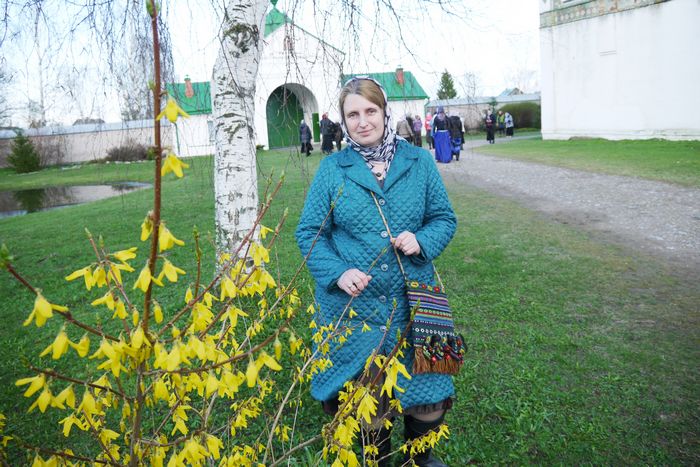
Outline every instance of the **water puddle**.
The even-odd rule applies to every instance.
[[[16,216],[34,212],[81,204],[124,194],[139,189],[150,187],[150,184],[130,182],[110,185],[57,186],[34,189],[11,191],[0,191],[0,218]]]

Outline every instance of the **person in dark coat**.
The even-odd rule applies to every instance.
[[[490,145],[495,143],[495,133],[496,119],[494,114],[487,111],[485,111],[484,121],[486,132],[486,138]]]
[[[311,130],[303,119],[300,124],[299,132],[301,145],[301,152],[308,157],[312,149],[311,140]]]
[[[320,130],[322,137],[322,142],[321,149],[323,154],[326,155],[331,154],[333,150],[334,132],[332,122],[328,117],[327,113],[324,113],[320,122]]]
[[[308,192],[296,232],[296,239],[316,284],[314,324],[320,328],[329,326],[352,330],[343,334],[343,345],[331,344],[318,357],[330,359],[332,365],[312,376],[311,396],[321,401],[325,412],[333,415],[339,408],[339,392],[348,390],[344,383],[357,380],[365,371],[365,363],[371,355],[388,356],[398,344],[398,337],[410,322],[411,311],[406,296],[404,276],[392,247],[400,257],[406,276],[430,283],[435,279],[432,261],[440,255],[456,231],[456,218],[440,175],[429,153],[397,137],[393,129],[385,91],[378,82],[368,77],[355,77],[346,83],[340,93],[341,124],[346,135],[347,148],[323,159]],[[377,411],[370,422],[363,421],[363,443],[366,438],[378,448],[378,454],[370,456],[382,466],[391,465],[391,430],[382,421],[404,415],[405,436],[407,440],[415,439],[438,429],[451,405],[454,388],[451,375],[434,373],[412,374],[414,351],[410,343],[400,359],[411,377],[398,373],[396,382],[403,390],[394,392],[402,407],[402,414],[392,409],[387,394],[376,391]],[[413,457],[415,465],[445,467],[429,450]],[[382,209],[392,229],[389,233],[377,206]],[[352,312],[345,306],[352,299]]]
[[[452,115],[448,117],[451,142],[451,148],[452,154],[458,162],[460,156],[461,148],[463,143],[464,131],[463,124],[461,118],[457,115]]]
[[[343,137],[343,131],[341,126],[340,123],[334,123],[333,128],[334,126],[334,142],[335,140],[336,151],[340,151],[341,149],[341,145]]]

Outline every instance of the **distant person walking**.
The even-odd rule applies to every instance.
[[[413,122],[414,141],[414,145],[422,147],[422,137],[421,133],[422,131],[423,123],[419,115],[415,115]]]
[[[496,123],[495,120],[495,116],[487,111],[485,111],[485,116],[484,120],[486,131],[486,138],[490,145],[495,143],[495,127]]]
[[[463,124],[461,118],[457,115],[452,115],[448,117],[448,125],[450,134],[451,144],[451,150],[452,154],[457,161],[459,161],[460,154],[463,142],[464,135],[464,131]]]
[[[299,131],[301,146],[301,152],[308,157],[310,153],[313,148],[311,144],[311,130],[304,120],[301,120]]]
[[[321,149],[323,154],[327,155],[332,153],[333,149],[334,131],[332,123],[333,123],[328,117],[327,113],[324,113],[320,122],[320,129],[322,137],[322,142]]]
[[[496,119],[496,121],[498,129],[498,133],[500,136],[504,136],[504,134],[506,126],[505,121],[505,117],[503,111],[499,110]]]
[[[343,135],[344,137],[343,132],[341,124],[339,122],[337,123],[333,123],[333,130],[334,138],[336,149],[336,151],[340,151],[342,143]]]
[[[506,136],[511,137],[513,137],[514,131],[514,122],[513,118],[510,113],[506,112],[505,115],[505,120]]]
[[[433,149],[432,126],[432,116],[430,112],[429,111],[426,115],[424,124],[426,133],[426,140],[429,149]]]
[[[435,158],[437,162],[446,163],[451,162],[452,158],[451,141],[448,120],[443,107],[438,107],[436,116],[432,120],[432,130],[433,142],[435,149]]]
[[[408,120],[409,118],[406,114],[398,122],[396,126],[396,133],[410,143],[412,142],[413,138],[413,131]]]

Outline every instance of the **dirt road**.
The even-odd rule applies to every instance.
[[[700,273],[700,190],[664,183],[629,177],[604,175],[519,161],[480,154],[478,150],[485,142],[467,142],[459,162],[438,165],[446,183],[466,183],[515,200],[528,208],[544,213],[554,220],[592,232],[598,237],[667,259],[684,269]]]

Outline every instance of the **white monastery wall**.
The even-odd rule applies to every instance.
[[[557,6],[578,5],[582,17],[600,7],[614,3],[622,9],[624,2],[594,2],[543,0],[541,5],[542,115],[542,134],[544,139],[567,139],[571,137],[598,137],[610,139],[636,139],[661,138],[677,140],[700,139],[700,51],[700,0],[674,0],[578,20],[547,26],[544,22],[547,11]]]
[[[153,121],[147,121],[139,121],[98,125],[89,124],[72,127],[49,127],[25,130],[24,134],[37,146],[47,145],[56,147],[63,157],[59,163],[68,164],[97,161],[106,158],[109,150],[133,142],[149,147],[153,145],[154,138]],[[8,167],[7,158],[11,151],[14,134],[2,134],[0,140],[0,167]],[[161,125],[162,145],[175,147],[175,142],[173,126],[168,124]]]

